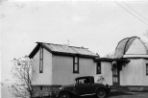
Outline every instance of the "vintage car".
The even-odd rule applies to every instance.
[[[82,77],[79,77],[75,79],[75,81],[76,79],[75,84],[71,85],[63,86],[59,88],[60,90],[58,94],[58,97],[61,98],[70,98],[74,96],[78,96],[76,98],[79,96],[85,96],[92,95],[96,95],[97,98],[103,98],[107,97],[110,92],[110,87],[107,85],[106,85],[99,83],[95,83],[95,80],[93,76],[86,76]]]

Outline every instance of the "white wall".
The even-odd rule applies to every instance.
[[[147,62],[143,59],[131,59],[129,63],[124,67],[122,69],[120,73],[120,85],[130,85],[128,86],[134,85],[139,86],[137,85],[142,86],[143,84],[143,86],[147,85],[148,87],[148,76],[146,76],[146,67],[145,62]]]
[[[89,75],[87,76],[91,75],[95,75],[96,73],[96,62],[93,61],[95,60],[88,58],[81,58],[79,59],[80,67],[80,75],[82,76]]]
[[[63,85],[70,84],[74,83],[75,80],[74,79],[79,76],[92,75],[94,75],[96,72],[96,63],[94,63],[93,59],[83,58],[79,58],[79,74],[74,74],[73,71],[73,57],[59,56],[53,56],[53,67],[52,71],[53,73],[52,84],[61,84]]]
[[[120,72],[120,85],[123,86],[148,86],[148,75],[146,75],[146,61],[148,64],[148,60],[142,59],[131,59],[129,63],[123,67],[121,71]],[[102,72],[102,74],[105,78],[107,84],[112,85],[112,76],[111,63],[109,62],[101,62]]]
[[[146,63],[148,63],[148,60],[145,59],[144,62],[145,62],[143,68],[143,85],[147,85],[148,87],[148,75],[146,75]]]
[[[121,72],[120,73],[120,81],[121,85],[141,85],[145,86],[143,85],[148,85],[148,76],[146,76],[146,64],[147,60],[143,59],[139,59],[141,58],[137,59],[130,59],[130,62],[124,67],[123,67]],[[132,44],[124,56],[125,58],[131,56],[129,57],[134,57],[136,56],[141,57],[139,56],[144,57],[141,55],[147,56],[147,52],[145,48],[143,43],[140,41],[142,40],[136,39]],[[131,54],[133,55],[130,55]]]
[[[45,49],[43,49],[43,73],[39,73],[39,51],[37,52],[35,56],[34,56],[32,60],[33,71],[32,75],[33,73],[32,81],[32,85],[50,85],[51,83],[52,69],[52,54]]]
[[[111,62],[107,62],[103,61],[101,62],[101,66],[102,70],[101,68],[102,72],[103,77],[104,75],[105,81],[106,83],[110,85],[114,84],[112,82],[112,70],[111,66],[112,68]]]

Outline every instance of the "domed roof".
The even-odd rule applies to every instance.
[[[118,44],[115,50],[115,58],[119,58],[123,57],[123,56],[129,48],[135,39],[140,39],[140,38],[136,36],[131,36],[133,37],[128,37],[121,40]]]

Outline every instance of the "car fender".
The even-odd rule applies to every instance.
[[[97,90],[101,89],[105,89],[107,92],[107,88],[104,86],[98,86],[100,87],[96,87],[95,92],[97,92]]]
[[[108,88],[105,86],[100,86],[96,88],[95,92],[97,93],[97,89],[98,90],[102,88],[105,89],[105,90],[107,93],[108,96],[110,92],[110,88]]]
[[[58,96],[63,93],[65,93],[65,92],[70,94],[73,95],[77,95],[77,93],[73,91],[70,91],[65,89],[65,90],[60,91],[58,94]]]

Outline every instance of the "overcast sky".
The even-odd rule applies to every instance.
[[[1,0],[0,5],[0,37],[0,42],[1,46],[0,47],[1,56],[2,81],[10,77],[10,70],[12,65],[13,67],[12,60],[14,58],[18,58],[29,54],[35,46],[37,41],[41,41],[45,42],[61,44],[66,44],[68,43],[73,46],[81,46],[86,47],[102,56],[113,52],[116,47],[117,43],[122,39],[126,37],[135,36],[139,36],[146,40],[148,39],[144,35],[148,30],[148,0],[130,1],[125,0],[121,2],[122,1],[102,1],[98,0],[88,1],[84,1],[79,2],[67,0],[68,1],[58,1],[54,2],[50,0],[51,1],[38,1],[32,0],[32,2],[28,0],[24,2],[14,1],[13,0],[9,1]]]

